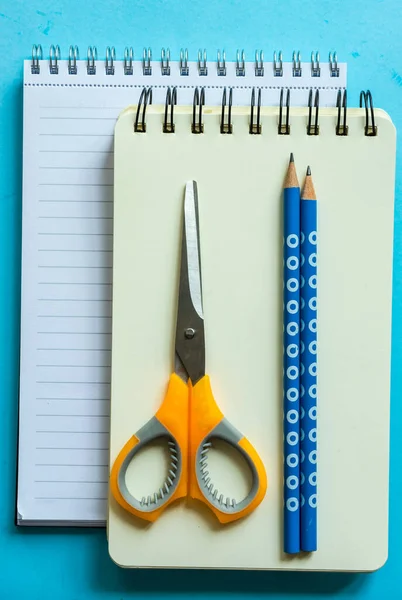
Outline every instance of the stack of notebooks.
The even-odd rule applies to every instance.
[[[24,154],[20,400],[17,523],[21,525],[104,525],[107,519],[111,558],[123,566],[327,570],[365,571],[380,567],[387,554],[391,281],[395,152],[395,131],[389,117],[381,110],[347,109],[347,135],[341,135],[344,111],[336,107],[339,91],[346,90],[346,64],[334,62],[298,62],[262,61],[244,62],[240,52],[235,62],[205,61],[203,52],[197,62],[172,62],[165,51],[163,61],[131,61],[129,48],[123,60],[115,60],[113,50],[107,50],[107,60],[77,60],[76,50],[71,48],[69,60],[61,60],[54,48],[49,62],[36,53],[24,66]],[[158,410],[172,366],[178,252],[184,189],[187,180],[196,180],[200,190],[200,219],[208,240],[202,247],[203,291],[207,322],[207,369],[223,413],[255,442],[268,474],[268,491],[260,507],[246,519],[220,529],[208,516],[179,502],[150,526],[138,523],[109,497],[109,469],[125,442]],[[281,189],[291,151],[301,168],[310,163],[319,195],[319,370],[318,374],[319,422],[319,521],[317,553],[292,558],[283,553],[282,302],[282,258]],[[194,88],[204,88],[203,135],[192,134]],[[152,87],[152,102],[145,110],[146,131],[134,132],[139,97],[144,87]],[[173,136],[164,134],[166,90],[176,86]],[[223,89],[232,89],[231,135],[221,135]],[[260,129],[250,134],[250,103],[253,89]],[[286,122],[287,89],[290,97],[289,128]],[[147,482],[147,468],[137,476]],[[313,131],[318,108],[318,128]]]

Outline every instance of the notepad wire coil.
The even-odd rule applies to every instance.
[[[107,46],[104,58],[98,60],[98,50],[96,46],[89,46],[87,52],[87,62],[86,69],[88,75],[95,75],[97,71],[97,62],[102,63],[107,75],[115,75],[114,63],[118,58],[114,46]],[[253,69],[255,77],[263,77],[265,70],[263,50],[255,50],[255,58],[253,62],[246,62],[245,50],[237,50],[235,54],[235,77],[244,78],[249,68]],[[134,71],[133,67],[134,53],[132,46],[126,46],[123,53],[122,59],[124,63],[123,71],[125,76],[134,76]],[[199,49],[197,55],[196,66],[199,76],[208,76],[211,63],[207,63],[207,49]],[[153,75],[152,49],[144,47],[142,53],[141,63],[143,75],[149,76]],[[31,73],[39,75],[43,56],[42,45],[33,45],[32,52]],[[170,49],[162,48],[159,61],[162,76],[171,76],[171,66]],[[78,71],[76,62],[79,58],[79,48],[75,45],[70,45],[68,59],[68,74],[77,75]],[[273,52],[272,68],[274,77],[283,77],[283,54],[280,50]],[[61,51],[59,46],[51,45],[48,59],[50,72],[56,76],[59,72],[54,61],[57,53],[57,61],[61,60]],[[188,49],[183,47],[180,51],[179,70],[180,76],[188,76],[190,71]],[[225,50],[219,50],[216,57],[215,66],[218,76],[227,76],[226,54]],[[301,51],[294,51],[292,57],[292,77],[302,77]],[[329,52],[328,66],[331,77],[340,77],[340,70],[336,52]],[[321,77],[321,66],[318,52],[311,52],[311,73],[313,77]]]

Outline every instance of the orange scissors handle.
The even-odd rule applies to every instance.
[[[190,496],[201,501],[211,509],[221,523],[226,523],[240,519],[252,512],[263,501],[267,488],[267,476],[262,460],[250,442],[224,417],[215,400],[212,392],[209,377],[206,375],[190,388],[190,446],[189,450],[190,490]],[[209,476],[208,467],[208,452],[213,439],[220,439],[234,447],[244,458],[252,474],[252,486],[246,497],[239,501],[229,498],[225,499]]]
[[[110,486],[113,497],[124,509],[141,518],[152,522],[156,520],[167,506],[176,500],[187,495],[188,443],[188,401],[189,387],[177,374],[171,374],[165,398],[156,415],[130,438],[120,451],[114,462],[110,476]],[[160,438],[167,439],[170,455],[170,464],[167,476],[159,490],[152,495],[139,500],[132,495],[127,486],[126,477],[128,467],[139,451],[147,445]]]

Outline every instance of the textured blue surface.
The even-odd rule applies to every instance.
[[[284,282],[283,298],[284,302],[283,366],[284,410],[283,426],[284,438],[284,532],[283,549],[285,553],[294,554],[300,553],[300,422],[299,418],[300,400],[300,356],[299,352],[300,332],[300,187],[284,188],[283,201],[284,241],[283,246],[284,270],[283,278]]]
[[[401,198],[402,168],[397,170],[394,277],[390,545],[390,556],[385,568],[371,575],[266,573],[138,572],[124,571],[113,565],[108,556],[104,531],[16,530],[13,524],[14,513],[16,424],[17,420],[20,266],[22,116],[22,59],[28,57],[32,43],[41,43],[47,51],[50,43],[60,43],[64,55],[72,42],[84,49],[90,44],[96,44],[100,50],[113,43],[120,56],[126,44],[133,44],[137,55],[145,44],[159,51],[160,46],[169,46],[175,59],[182,45],[188,46],[192,59],[200,46],[212,51],[225,46],[228,58],[243,46],[249,58],[256,48],[264,48],[267,58],[273,49],[282,49],[287,60],[293,49],[300,49],[305,58],[314,49],[320,49],[323,57],[330,48],[336,47],[340,58],[349,62],[349,103],[356,106],[360,89],[372,88],[375,104],[389,111],[398,129],[402,124],[402,16],[400,0],[313,0],[309,2],[274,0],[233,1],[133,0],[129,2],[60,0],[56,1],[0,0],[0,271],[1,275],[0,348],[0,448],[0,596],[6,599],[74,600],[181,597],[187,595],[214,598],[332,598],[402,599],[400,536],[402,532],[400,497],[402,492],[401,419],[402,415],[401,322],[402,282]],[[371,473],[374,486],[376,473]]]
[[[317,295],[319,299],[319,288],[317,291],[317,257],[319,253],[319,245],[317,245],[317,202],[313,200],[307,200],[301,199],[301,206],[301,318],[301,357],[300,413],[301,419],[300,429],[301,451],[301,461],[300,465],[301,475],[301,549],[308,552],[317,550],[317,384],[317,319]]]

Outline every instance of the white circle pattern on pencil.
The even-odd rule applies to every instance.
[[[309,284],[311,288],[316,289],[317,285],[317,279],[316,275],[311,275],[309,279]]]
[[[298,400],[299,396],[299,391],[297,388],[293,387],[288,389],[286,395],[287,399],[291,402],[294,402]]]
[[[295,314],[297,313],[299,309],[299,305],[297,301],[295,300],[290,300],[287,304],[287,309],[290,314]]]
[[[286,417],[288,422],[293,424],[298,422],[299,415],[297,410],[289,410],[287,413]]]
[[[297,498],[289,498],[286,503],[286,508],[291,512],[292,512],[296,511],[299,507],[299,502]]]
[[[299,390],[296,388],[289,388],[287,392],[286,393],[286,397],[289,401],[290,402],[297,402],[295,401],[299,399]]]
[[[287,377],[292,380],[293,380],[297,379],[299,372],[298,368],[296,366],[292,366],[287,369]]]
[[[299,286],[299,281],[295,278],[290,278],[287,283],[287,289],[292,292],[296,292],[298,290]]]
[[[295,234],[291,234],[287,236],[286,244],[287,242],[288,247],[292,248],[296,248],[298,246],[299,242],[298,236]]]
[[[288,323],[286,330],[288,334],[292,336],[297,334],[299,331],[299,327],[298,323],[294,322],[289,322],[291,323]]]
[[[314,253],[309,256],[309,264],[314,267],[317,265],[317,255]]]
[[[312,319],[309,323],[309,328],[311,332],[316,333],[317,329],[317,319]]]
[[[287,355],[292,358],[296,358],[298,356],[299,350],[298,345],[296,344],[291,344],[287,346]]]
[[[288,477],[286,483],[289,489],[293,490],[297,488],[299,483],[298,477],[293,475]]]
[[[284,332],[284,376],[286,380],[286,388],[284,396],[284,420],[286,432],[285,437],[285,470],[287,474],[285,478],[285,509],[291,513],[296,513],[299,509],[299,446],[299,408],[298,404],[299,398],[299,380],[300,368],[299,355],[300,307],[299,300],[300,278],[299,268],[300,264],[300,248],[299,227],[297,223],[288,225],[293,228],[284,237],[284,267],[285,271],[284,286],[284,309],[285,313]]]
[[[287,464],[291,467],[295,467],[297,466],[299,462],[299,458],[297,454],[295,453],[291,453],[293,454],[289,454],[287,458]]]
[[[291,256],[293,257],[288,258],[286,262],[286,265],[290,270],[294,270],[298,268],[299,264],[299,260],[297,257]]]
[[[310,385],[309,392],[310,397],[315,398],[317,397],[317,387],[315,384],[311,386]]]
[[[291,432],[287,435],[286,439],[289,445],[293,446],[297,444],[299,440],[299,436],[298,436],[297,432]]]
[[[317,372],[317,363],[311,363],[309,367],[309,371],[310,375],[315,376],[316,376]]]
[[[310,230],[306,229],[306,234],[301,233],[301,255],[305,256],[305,261],[301,261],[301,282],[305,277],[304,286],[300,284],[302,295],[300,300],[301,312],[300,319],[304,321],[305,329],[301,328],[305,342],[305,348],[300,349],[301,361],[299,369],[303,379],[300,384],[300,397],[304,397],[302,401],[305,405],[305,410],[301,410],[300,436],[302,444],[301,456],[300,461],[303,465],[304,473],[300,474],[301,486],[301,505],[305,503],[309,510],[316,509],[317,505],[317,452],[316,448],[317,436],[316,422],[317,418],[317,408],[316,404],[318,392],[317,385],[317,343],[316,339],[317,333],[317,276],[316,272],[317,264],[317,232],[314,225]],[[306,227],[310,226],[306,220]]]

